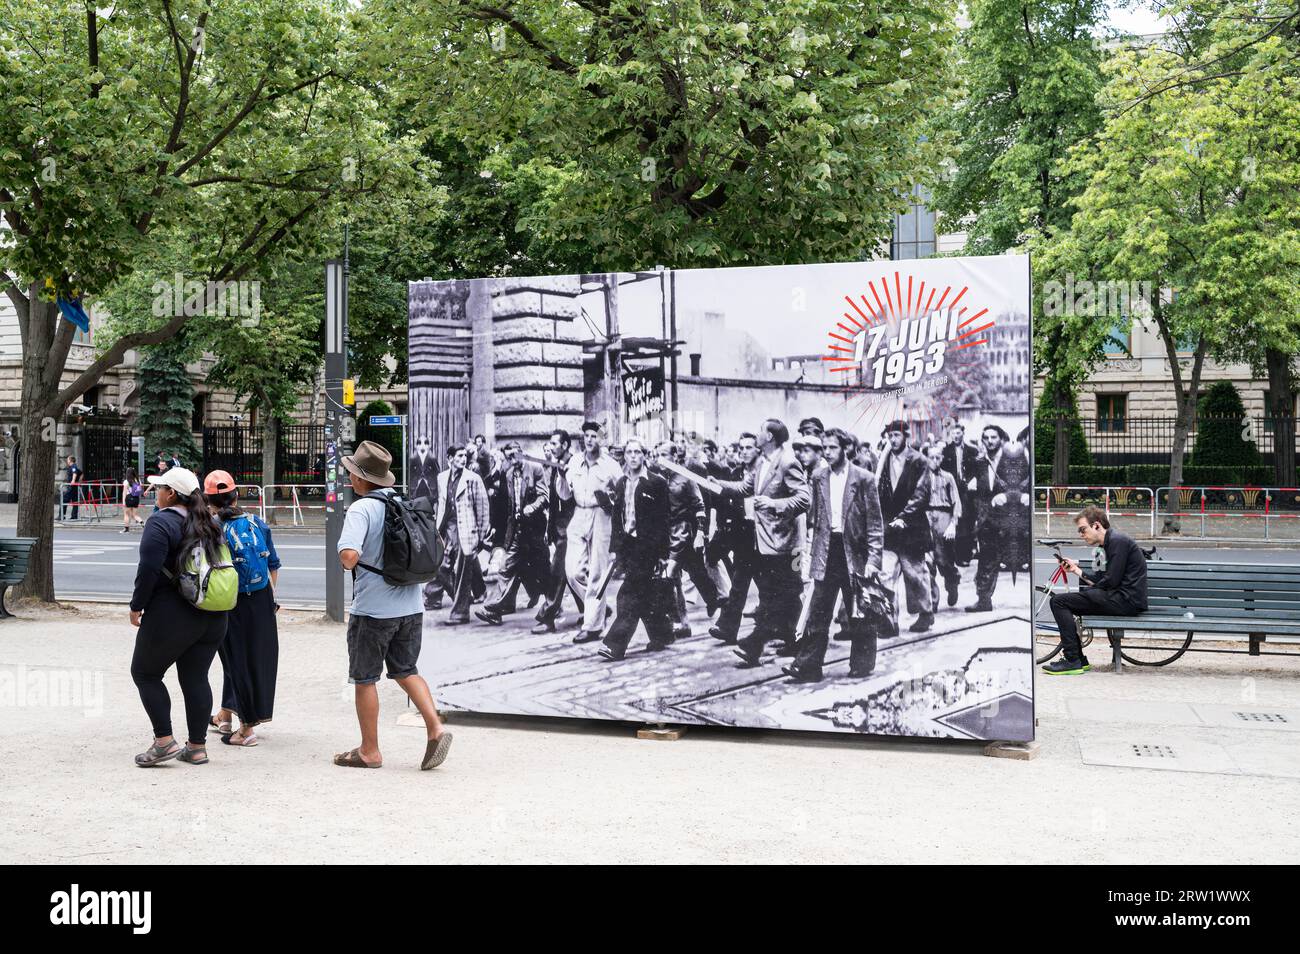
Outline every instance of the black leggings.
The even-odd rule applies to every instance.
[[[203,744],[206,738],[212,704],[212,693],[208,678],[209,667],[226,632],[227,614],[223,612],[207,612],[193,607],[164,581],[155,592],[141,620],[131,665],[131,672],[156,738],[172,735],[170,696],[163,681],[164,673],[175,663],[184,699],[189,742],[196,745]]]

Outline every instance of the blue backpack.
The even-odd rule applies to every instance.
[[[223,532],[228,544],[233,563],[239,575],[239,592],[250,593],[261,589],[269,583],[268,557],[270,552],[265,538],[253,517],[243,514],[224,525]]]

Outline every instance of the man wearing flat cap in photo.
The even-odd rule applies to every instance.
[[[976,463],[968,487],[976,513],[975,531],[979,549],[978,564],[975,580],[978,602],[966,608],[967,613],[992,611],[991,599],[1002,567],[1018,571],[1025,557],[1020,539],[1024,537],[1029,518],[1029,463],[1026,453],[1006,447],[1008,436],[1003,428],[995,424],[986,424],[981,435],[984,454]]]
[[[887,558],[884,577],[892,581],[903,575],[907,611],[918,616],[909,630],[913,632],[925,632],[933,625],[933,611],[926,557],[931,548],[931,535],[927,512],[930,492],[928,467],[921,455],[908,445],[909,424],[897,419],[883,429],[890,446],[881,462],[878,482],[882,515],[885,525],[884,545]]]
[[[824,444],[821,436],[811,432],[800,436],[793,441],[791,447],[804,470],[806,479],[811,481],[816,473],[825,466],[823,455]]]

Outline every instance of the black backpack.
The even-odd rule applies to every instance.
[[[389,585],[398,586],[427,583],[436,577],[440,560],[440,545],[432,502],[424,497],[414,500],[406,500],[395,494],[372,492],[364,497],[381,500],[385,508],[385,518],[383,538],[383,570],[359,562],[357,566],[382,576]]]

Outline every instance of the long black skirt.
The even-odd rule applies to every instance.
[[[218,650],[224,671],[222,698],[223,707],[233,710],[243,724],[255,725],[272,719],[278,666],[278,632],[272,586],[268,586],[254,592],[239,595],[236,607],[228,613],[227,633]]]

